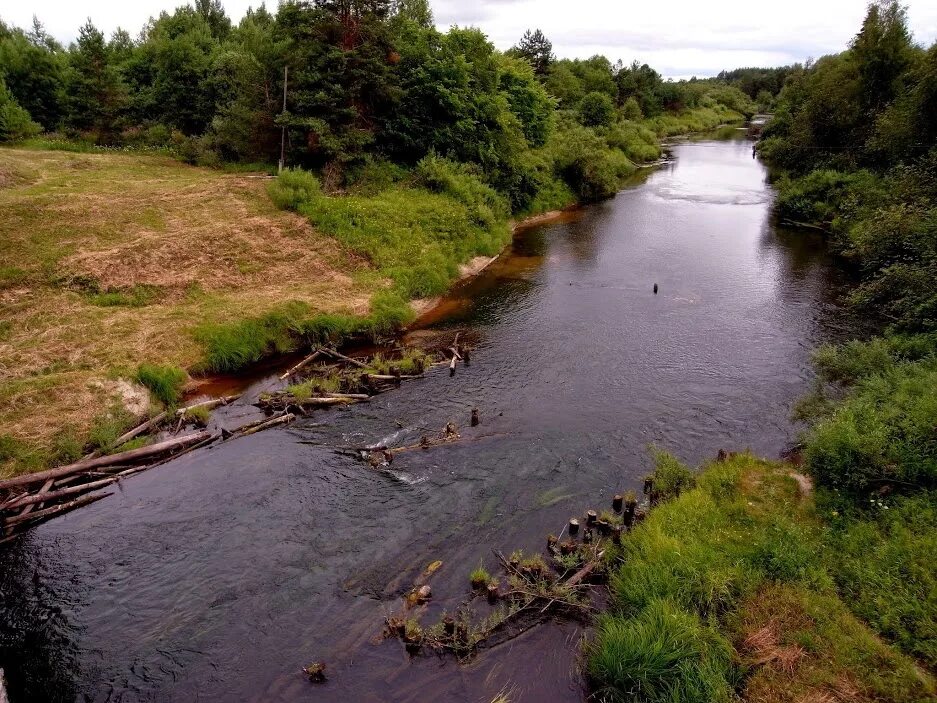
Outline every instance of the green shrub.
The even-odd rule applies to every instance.
[[[586,94],[582,99],[579,105],[578,111],[580,120],[582,124],[589,127],[606,126],[613,122],[615,115],[615,108],[611,99],[607,94],[600,92],[592,92]]]
[[[860,496],[889,483],[922,487],[937,486],[937,400],[937,362],[929,359],[921,362],[900,364],[859,380],[841,406],[811,429],[806,436],[805,453],[808,467],[821,485]]]
[[[321,189],[318,179],[307,171],[299,169],[287,169],[282,172],[268,185],[268,192],[271,198],[277,206],[284,209],[297,210],[303,205],[321,196]]]
[[[696,482],[693,474],[688,468],[672,455],[663,451],[656,451],[654,455],[655,465],[653,489],[655,496],[658,500],[667,500],[677,497],[685,490],[693,488]]]
[[[227,373],[239,370],[272,354],[290,352],[296,348],[298,335],[302,332],[305,319],[309,312],[308,305],[294,301],[262,316],[232,323],[206,324],[196,329],[196,337],[205,349],[205,355],[198,369],[205,371]]]
[[[3,80],[0,78],[0,142],[23,140],[38,135],[42,130],[41,126],[33,121],[28,111],[17,102]]]
[[[175,406],[181,398],[183,387],[188,377],[187,373],[177,366],[149,364],[144,363],[139,366],[136,375],[136,381],[147,388],[155,398],[167,407],[171,408]]]
[[[495,189],[483,182],[470,165],[461,164],[430,154],[419,162],[414,173],[417,183],[434,192],[447,194],[469,207],[479,225],[489,227],[494,226],[497,222],[506,220],[509,215],[508,203]]]

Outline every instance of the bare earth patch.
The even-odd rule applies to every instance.
[[[56,433],[67,428],[81,435],[110,399],[124,400],[135,415],[141,407],[117,382],[130,377],[140,362],[169,363],[189,367],[202,357],[192,332],[201,324],[232,321],[263,314],[289,301],[302,301],[315,310],[367,313],[372,293],[381,283],[360,259],[345,252],[335,240],[314,230],[304,218],[278,210],[266,195],[266,178],[229,174],[185,165],[169,158],[120,154],[80,154],[3,148],[0,154],[0,319],[6,322],[0,333],[0,433],[36,446],[47,445]],[[134,306],[123,300],[104,302],[93,293],[131,293],[145,286],[150,297]],[[0,475],[13,470],[0,459]]]

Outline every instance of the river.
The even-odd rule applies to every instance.
[[[376,642],[383,620],[427,563],[442,560],[426,622],[467,596],[467,573],[481,561],[493,570],[492,549],[542,549],[544,537],[589,507],[605,508],[614,492],[639,488],[651,465],[649,445],[665,448],[695,465],[726,447],[776,457],[795,437],[789,408],[810,385],[809,350],[827,340],[838,339],[850,325],[836,302],[845,282],[814,237],[775,228],[769,215],[773,192],[744,132],[730,129],[720,137],[673,145],[670,163],[644,172],[615,198],[519,233],[511,249],[476,279],[456,289],[416,336],[462,334],[476,346],[471,365],[450,378],[445,368],[351,409],[318,412],[307,420],[197,452],[122,482],[116,495],[41,526],[0,554],[0,665],[7,670],[11,701],[486,701],[506,689],[514,702],[583,700],[576,650],[583,632],[571,623],[546,624],[461,666],[448,658],[409,657],[397,641]],[[398,456],[390,471],[376,471],[332,448],[381,442],[410,443],[453,420],[465,441]],[[221,420],[233,424],[254,412],[248,401],[273,382],[263,378]],[[327,661],[328,683],[312,685],[299,673],[303,664]],[[467,427],[473,407],[480,408],[481,426]]]

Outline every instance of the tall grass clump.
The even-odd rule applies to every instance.
[[[298,210],[299,206],[321,195],[321,187],[318,179],[310,172],[299,169],[286,169],[279,174],[277,178],[268,185],[268,193],[275,204],[282,209]]]
[[[414,173],[417,184],[433,192],[446,194],[468,207],[479,225],[490,227],[507,219],[510,214],[509,202],[491,186],[483,182],[479,168],[468,164],[459,163],[430,154],[418,162]]]
[[[203,360],[198,367],[199,371],[226,373],[237,371],[272,354],[294,351],[304,322],[311,312],[307,304],[294,301],[262,316],[231,323],[204,324],[196,330],[196,337],[205,349]]]
[[[732,662],[731,644],[717,631],[705,624],[698,615],[688,612],[664,600],[654,600],[633,619],[608,618],[600,623],[600,638],[589,648],[587,669],[591,679],[602,683],[594,689],[598,700],[613,702],[637,701],[671,703],[676,701],[727,702],[733,699],[734,682],[737,677]]]
[[[135,380],[148,389],[153,396],[166,407],[175,407],[182,395],[182,390],[188,377],[187,373],[182,369],[176,366],[151,364],[144,363],[139,366],[136,375]]]

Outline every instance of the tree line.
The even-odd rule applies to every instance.
[[[479,29],[454,27],[445,33],[436,30],[427,0],[288,0],[273,13],[264,8],[250,9],[238,23],[232,23],[218,0],[198,0],[149,20],[135,38],[121,28],[107,38],[90,20],[80,28],[76,42],[64,48],[36,20],[28,31],[0,23],[0,141],[28,137],[42,130],[109,146],[167,148],[193,163],[273,163],[279,158],[281,135],[286,134],[286,163],[331,174],[337,184],[363,165],[377,161],[412,166],[431,153],[480,168],[490,183],[521,207],[536,191],[541,150],[557,128],[613,129],[619,125],[697,108],[720,106],[743,112],[753,110],[748,96],[724,81],[670,82],[646,65],[613,63],[600,55],[584,60],[556,60],[549,41],[539,30],[527,33],[511,51],[499,52]],[[606,194],[608,184],[599,184],[594,190]]]

